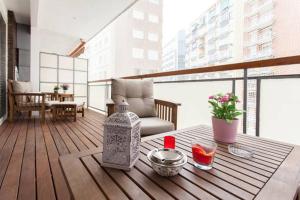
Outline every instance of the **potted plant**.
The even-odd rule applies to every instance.
[[[67,84],[62,84],[61,87],[63,90],[65,94],[66,92],[69,88],[69,85]]]
[[[210,96],[208,101],[212,108],[212,123],[214,135],[214,139],[219,142],[228,143],[234,143],[236,140],[237,131],[238,127],[239,120],[236,118],[243,113],[243,111],[236,108],[236,104],[240,102],[238,98],[238,97],[233,94],[229,93],[225,94],[226,95],[220,94]]]
[[[54,88],[54,93],[58,93],[59,88],[60,87],[56,85]]]

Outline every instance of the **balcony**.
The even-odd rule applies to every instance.
[[[268,33],[270,34],[265,34],[259,37],[255,37],[251,38],[251,40],[250,41],[246,41],[244,45],[245,47],[249,47],[262,44],[267,43],[271,43],[273,41],[274,37],[272,33]]]
[[[245,32],[251,32],[258,29],[262,29],[266,27],[271,26],[274,22],[275,20],[273,14],[269,14],[271,15],[268,15],[262,18],[260,18],[250,23],[248,27],[245,27]]]
[[[252,6],[251,10],[247,11],[249,12],[245,14],[245,17],[250,17],[258,13],[262,13],[267,12],[273,9],[274,8],[274,4],[273,0],[267,0],[262,3],[258,2],[253,6]]]
[[[30,27],[31,37],[31,62],[18,64],[19,69],[30,66],[30,77],[25,69],[9,75],[18,75],[23,79],[31,80],[32,84],[20,82],[26,86],[23,92],[12,91],[11,80],[7,80],[6,69],[12,70],[8,63],[2,60],[8,60],[8,52],[14,52],[11,46],[7,47],[9,31],[2,31],[9,27],[2,22],[2,0],[0,0],[0,83],[1,87],[0,102],[0,199],[7,200],[25,199],[50,200],[143,199],[246,199],[295,199],[300,180],[300,148],[299,129],[300,97],[299,93],[300,77],[300,56],[294,56],[264,59],[272,56],[273,52],[265,46],[260,46],[261,51],[252,51],[251,58],[265,58],[257,61],[223,64],[236,53],[236,45],[232,46],[231,36],[216,39],[216,34],[210,34],[199,40],[199,33],[189,34],[189,48],[186,53],[179,52],[179,48],[164,55],[167,60],[164,71],[156,72],[161,66],[159,60],[161,56],[160,31],[157,42],[148,41],[148,28],[135,30],[142,34],[144,39],[126,40],[125,26],[147,20],[148,14],[138,11],[134,14],[136,18],[132,21],[121,24],[121,30],[115,27],[120,38],[113,40],[114,35],[107,31],[96,39],[100,41],[97,47],[84,46],[84,41],[77,38],[80,43],[71,54],[46,52],[38,48],[44,45],[64,47],[63,43],[73,44],[73,37],[66,39],[64,34],[41,32],[40,28]],[[154,100],[153,115],[165,121],[177,119],[176,125],[172,124],[176,130],[143,137],[136,135],[136,144],[142,143],[134,150],[139,153],[137,161],[130,171],[113,169],[103,166],[103,145],[114,141],[117,149],[124,153],[122,142],[133,141],[132,137],[125,141],[125,132],[121,131],[110,140],[105,137],[104,125],[108,115],[107,100],[112,96],[112,77],[120,77],[126,80],[153,80],[154,92],[153,98],[166,100]],[[68,15],[69,24],[59,10],[66,2],[61,0],[56,9],[50,9],[48,4],[55,1],[45,0],[38,6],[50,11],[48,17],[44,17],[39,21],[58,19],[55,23],[45,24],[50,28],[60,21],[63,26],[56,31],[65,31],[71,34],[85,35],[86,26],[94,27],[94,21],[103,28],[123,11],[129,8],[130,14],[125,16],[132,18],[131,6],[134,1],[104,1],[95,1],[100,10],[93,6],[94,13],[84,12],[73,8],[92,7],[81,1],[72,1],[72,6],[68,5],[63,12]],[[215,141],[212,128],[212,116],[207,102],[209,95],[220,93],[234,93],[242,100],[237,103],[239,109],[246,110],[240,117],[236,146]],[[186,162],[178,175],[171,177],[163,177],[155,172],[147,154],[154,149],[164,149],[165,136],[174,136],[177,150],[183,153]],[[194,164],[194,153],[190,143],[195,140],[205,144],[213,142],[217,145],[215,152],[200,148],[198,153],[211,162],[211,170],[198,169]],[[85,50],[94,53],[95,49],[121,43],[131,47],[128,49],[116,46],[121,55],[114,52],[110,54],[105,50],[104,55],[94,55],[89,59],[79,55]],[[251,158],[240,157],[229,149],[239,147],[252,153]],[[82,19],[88,14],[97,16],[103,13],[108,18],[94,17],[101,20],[88,21],[77,18],[72,14],[79,12]],[[145,0],[146,6],[151,4],[151,10],[162,5],[161,0]],[[289,71],[293,66],[298,72],[284,75],[275,74],[278,68]],[[54,87],[69,84],[69,89],[65,91],[53,92]],[[255,41],[262,42],[270,40],[269,35]],[[126,66],[124,61],[131,57],[133,62]],[[74,24],[81,24],[77,29],[72,28]],[[18,108],[28,104],[24,111]],[[159,26],[152,21],[150,27]],[[141,46],[130,46],[135,42]],[[130,160],[128,156],[120,160]],[[132,38],[132,29],[128,35]],[[20,54],[19,59],[26,55]],[[85,4],[78,6],[78,2]],[[178,53],[178,60],[174,59]],[[159,50],[154,49],[156,44]]]

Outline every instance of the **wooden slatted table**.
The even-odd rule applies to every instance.
[[[213,140],[210,127],[204,126],[200,126],[191,128],[144,138],[140,150],[141,152],[140,159],[133,169],[129,172],[107,168],[103,168],[99,165],[101,158],[101,148],[90,151],[83,152],[60,157],[60,162],[72,194],[73,198],[78,200],[109,199],[210,199],[244,199],[248,200],[253,199],[292,199],[295,197],[300,178],[300,147],[269,140],[243,135],[238,135],[238,142],[248,147],[255,149],[254,157],[250,160],[249,159],[239,158],[228,153],[227,146],[219,143],[212,170],[206,171],[196,169],[193,165],[190,142],[192,139],[209,140]],[[178,176],[167,178],[160,176],[153,171],[146,155],[151,149],[163,147],[163,135],[174,135],[176,138],[176,148],[188,155],[188,162]]]

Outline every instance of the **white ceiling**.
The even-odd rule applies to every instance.
[[[14,12],[16,19],[17,22],[23,24],[30,24],[30,0],[4,0],[4,2],[8,10],[10,10],[14,11]]]
[[[38,6],[37,23],[37,28],[44,29],[58,33],[88,40],[123,11],[128,7],[133,4],[136,0],[39,0]]]

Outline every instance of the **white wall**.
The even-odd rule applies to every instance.
[[[1,14],[3,18],[6,23],[6,48],[7,46],[7,27],[8,29],[7,24],[7,10],[3,0],[0,0],[0,14]],[[0,126],[6,118],[7,115],[3,116],[5,117],[0,118]],[[6,56],[6,66],[7,64],[7,54]],[[7,48],[6,50],[6,55],[7,53]],[[6,68],[6,73],[7,71],[7,66]],[[7,73],[6,76],[7,78]]]
[[[64,35],[46,30],[44,29],[40,29],[36,27],[32,26],[31,29],[31,70],[30,74],[32,84],[33,82],[33,87],[34,91],[39,91],[39,53],[42,52],[53,53],[62,55],[66,55],[79,43],[80,39],[69,36]]]

